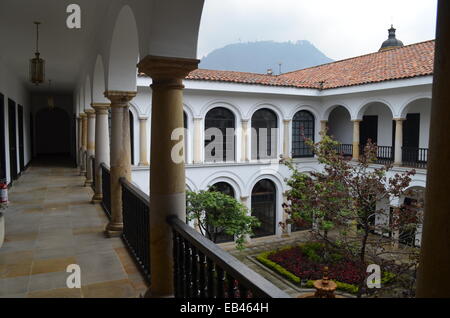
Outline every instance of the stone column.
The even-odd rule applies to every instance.
[[[394,119],[396,123],[395,130],[395,144],[394,151],[395,149],[394,158],[394,165],[398,166],[402,165],[402,156],[403,136],[403,121],[406,119],[400,118],[396,118],[398,119]]]
[[[109,166],[110,162],[109,158],[110,154],[109,134],[108,117],[108,110],[111,104],[107,103],[93,103],[91,106],[94,108],[96,116],[95,135],[95,180],[96,180],[95,187],[95,192],[92,198],[91,203],[98,203],[102,201],[102,178],[100,164],[103,163],[107,164]]]
[[[78,115],[77,118],[77,151],[78,149],[77,158],[77,164],[80,170],[80,174],[81,172],[81,159],[82,149],[81,151],[82,143],[82,119],[80,115]]]
[[[129,102],[136,96],[136,92],[116,91],[108,91],[104,94],[111,102],[111,137],[110,160],[111,203],[111,219],[105,230],[105,234],[110,237],[120,236],[123,230],[122,199],[121,187],[119,179],[123,177],[131,182],[131,154],[130,133]]]
[[[194,164],[203,163],[201,151],[204,144],[204,141],[201,140],[202,118],[194,118],[194,146],[193,144],[194,151],[194,155],[193,160]]]
[[[289,129],[291,121],[292,120],[283,120],[283,157],[286,158],[290,158],[289,148],[290,144],[290,136]]]
[[[172,157],[172,149],[179,144],[180,140],[172,140],[171,136],[175,129],[181,129],[184,133],[183,114],[183,79],[192,71],[198,67],[199,60],[190,59],[147,56],[138,64],[139,70],[152,78],[152,95],[151,136],[150,209],[152,217],[150,219],[150,251],[152,284],[145,297],[173,297],[173,246],[172,231],[166,220],[168,216],[174,215],[184,222],[186,217],[185,206],[185,190],[186,186],[184,160]]]
[[[88,117],[87,138],[86,171],[86,177],[85,186],[91,186],[93,182],[93,173],[91,160],[91,156],[95,156],[95,111],[92,109],[87,109],[86,112]]]
[[[353,154],[352,159],[355,160],[359,160],[359,155],[360,151],[359,147],[360,133],[360,124],[361,120],[352,120],[353,124]]]
[[[248,138],[249,134],[248,127],[249,120],[247,119],[243,119],[241,122],[242,129],[241,134],[241,161],[243,162],[247,162],[249,161],[248,152],[248,147],[249,143],[248,142]]]
[[[87,141],[87,124],[88,118],[86,113],[81,113],[80,116],[82,120],[81,142],[81,170],[80,174],[82,175],[86,175],[86,161]]]
[[[146,117],[141,117],[139,118],[140,130],[140,157],[139,166],[149,166],[149,163],[147,159],[147,147],[148,143],[147,132],[147,124],[148,118]]]
[[[437,32],[435,49],[433,91],[431,112],[428,165],[423,230],[421,245],[420,266],[419,265],[416,297],[429,297],[446,298],[450,297],[450,272],[448,268],[450,261],[450,242],[449,238],[450,228],[450,205],[448,185],[450,178],[450,171],[449,167],[450,157],[450,92],[448,85],[450,78],[450,57],[448,53],[450,49],[450,1],[439,0],[438,5]]]
[[[321,132],[325,132],[327,129],[328,120],[321,120],[320,122],[321,126],[320,130]]]

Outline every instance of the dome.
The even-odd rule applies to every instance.
[[[397,39],[395,34],[396,30],[391,24],[391,28],[387,31],[389,32],[389,36],[387,40],[384,41],[379,51],[382,51],[391,49],[404,46],[403,45],[403,42]]]

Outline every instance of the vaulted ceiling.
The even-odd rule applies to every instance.
[[[95,43],[95,37],[110,0],[60,0],[0,0],[0,56],[10,68],[17,75],[26,83],[28,82],[28,60],[34,57],[36,37],[34,21],[41,21],[40,32],[39,49],[42,57],[46,62],[46,80],[52,80],[52,90],[63,91],[71,91],[75,88],[80,69],[87,59]],[[81,29],[69,29],[65,23],[69,15],[66,11],[67,6],[72,3],[77,3],[81,8]],[[31,91],[48,91],[48,82],[42,85],[35,86],[30,83],[26,84]]]

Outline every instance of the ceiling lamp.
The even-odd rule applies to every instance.
[[[36,26],[37,37],[36,38],[36,47],[35,58],[31,59],[30,62],[30,80],[33,84],[38,85],[43,83],[45,79],[45,62],[40,56],[38,44],[39,44],[39,28],[40,22],[33,22]]]
[[[49,108],[50,110],[51,108],[51,110],[55,108],[54,98],[53,97],[50,91],[50,94],[47,99],[47,104]],[[49,90],[51,90],[51,80],[49,80]]]

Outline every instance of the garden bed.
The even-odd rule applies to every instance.
[[[365,271],[362,266],[356,262],[347,259],[336,251],[328,251],[325,255],[325,249],[323,244],[316,242],[307,243],[286,247],[273,251],[265,252],[258,255],[256,259],[263,264],[281,275],[298,286],[306,288],[312,288],[314,280],[322,279],[323,275],[323,270],[326,265],[329,269],[329,278],[336,282],[338,290],[354,294],[358,293],[358,283],[362,275],[366,275]],[[386,283],[392,279],[392,274],[388,273],[383,273],[382,284]]]

